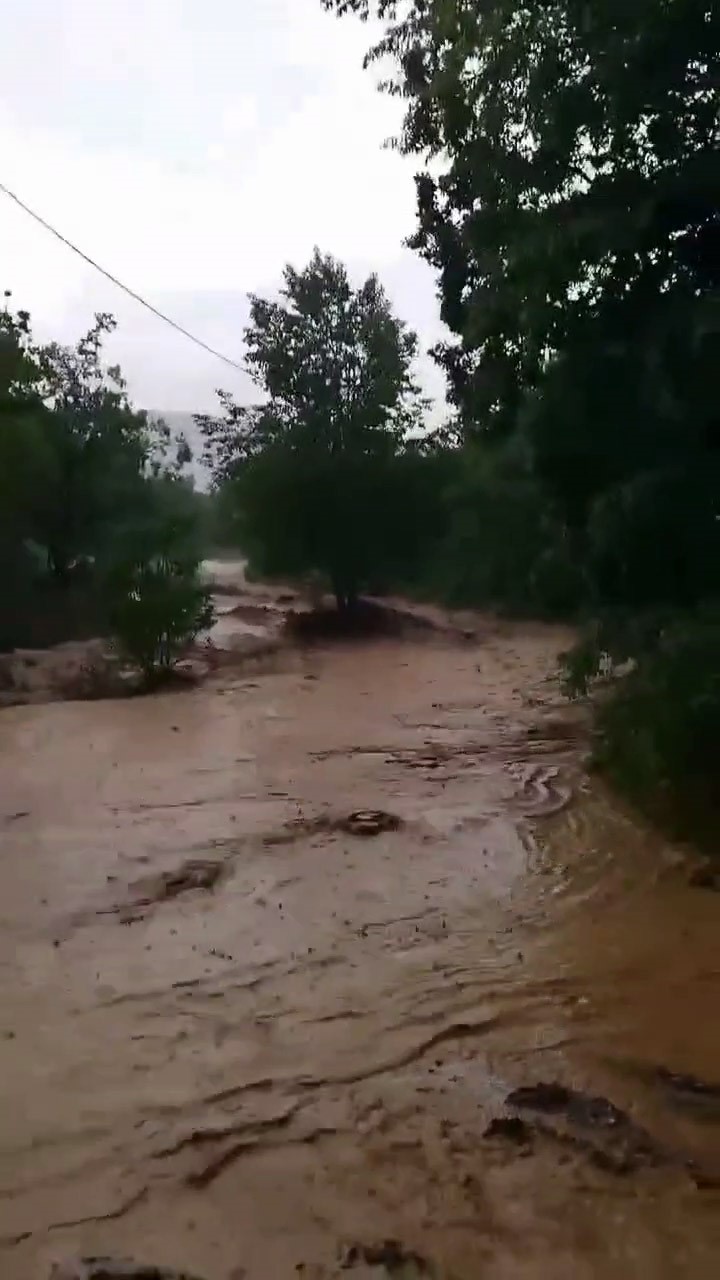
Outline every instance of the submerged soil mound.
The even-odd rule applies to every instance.
[[[429,617],[409,609],[405,610],[376,601],[362,599],[351,609],[339,610],[334,607],[323,607],[306,611],[289,610],[285,620],[285,631],[290,638],[302,642],[366,639],[386,637],[399,638],[431,636],[443,630]]]
[[[123,696],[131,691],[121,666],[104,641],[96,639],[87,641],[72,641],[46,649],[29,650],[17,649],[11,653],[0,655],[0,707],[63,700],[93,700],[102,698]]]

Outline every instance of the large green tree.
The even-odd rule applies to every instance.
[[[563,350],[585,320],[600,315],[612,331],[622,310],[626,332],[639,311],[649,326],[648,312],[671,287],[686,306],[677,326],[686,325],[688,302],[717,288],[720,269],[720,230],[717,213],[718,88],[720,83],[720,13],[709,0],[458,0],[322,0],[326,8],[386,18],[387,34],[368,57],[393,60],[396,71],[387,86],[408,101],[400,148],[434,161],[417,178],[419,221],[415,244],[440,272],[444,319],[460,339],[441,351],[455,397],[470,421],[486,425],[493,414],[512,415],[524,387],[537,385],[553,352]],[[693,312],[692,331],[699,336],[718,321],[716,312],[700,305]],[[662,306],[651,334],[653,347],[666,339],[669,316]],[[662,373],[648,356],[644,371],[652,380]]]
[[[36,537],[40,512],[50,496],[55,473],[51,435],[51,419],[39,393],[40,369],[31,345],[29,318],[23,311],[15,315],[6,307],[0,314],[0,556],[6,569],[12,559],[17,557],[24,541]]]
[[[439,272],[443,316],[454,337],[437,350],[468,441],[468,477],[482,480],[455,490],[455,501],[477,503],[478,517],[465,553],[493,557],[485,519],[504,527],[487,479],[502,508],[536,498],[552,518],[536,522],[539,544],[549,530],[574,557],[582,605],[593,617],[588,645],[579,647],[571,667],[579,687],[604,649],[636,660],[635,673],[608,705],[619,713],[602,716],[611,757],[641,762],[640,774],[664,791],[671,776],[686,782],[697,766],[689,745],[701,724],[707,764],[717,774],[718,742],[717,600],[720,595],[720,417],[717,392],[720,321],[720,8],[710,0],[344,0],[322,0],[326,8],[385,19],[385,34],[368,58],[393,64],[387,87],[407,101],[399,147],[421,158],[415,246]],[[502,457],[523,459],[516,484],[486,465]]]
[[[466,0],[323,0],[326,8],[384,17],[388,29],[369,59],[393,59],[395,70],[388,87],[408,101],[400,147],[429,161],[417,179],[418,221],[414,244],[439,271],[443,316],[456,337],[436,351],[448,374],[450,392],[469,436],[523,432],[535,471],[560,519],[585,535],[584,552],[597,568],[597,595],[628,600],[650,569],[643,600],[687,598],[720,587],[720,530],[714,497],[720,477],[720,419],[715,388],[720,326],[720,112],[720,9],[706,0]]]
[[[126,522],[134,503],[143,501],[143,482],[151,467],[156,445],[155,431],[145,412],[135,409],[129,401],[120,369],[103,362],[103,341],[116,327],[111,315],[98,314],[92,327],[73,348],[54,343],[37,348],[36,357],[41,372],[40,391],[51,418],[56,481],[51,499],[39,513],[38,539],[47,549],[49,562],[54,572],[63,576],[78,556],[101,556],[114,538],[117,525]]]
[[[130,587],[126,591],[135,618],[152,631],[158,612],[167,615],[180,604],[178,592],[201,599],[194,574],[201,552],[200,503],[183,471],[189,452],[183,439],[172,441],[167,427],[131,405],[120,369],[105,366],[102,341],[115,328],[111,316],[99,315],[89,332],[74,347],[34,343],[28,313],[11,311],[8,301],[0,314],[0,570],[6,588],[0,611],[0,647],[36,641],[32,637],[70,638],[74,628],[103,627],[117,613],[118,595],[139,574],[146,585],[164,581],[172,569],[173,593],[155,593],[146,606],[136,608]],[[158,577],[155,560],[167,567]]]
[[[251,298],[251,321],[245,333],[248,365],[265,401],[251,408],[239,408],[224,398],[224,418],[200,421],[210,445],[210,457],[216,481],[232,484],[246,548],[270,571],[291,572],[318,570],[327,573],[340,608],[352,607],[359,590],[391,561],[397,565],[414,545],[407,522],[416,519],[410,502],[423,473],[422,453],[407,440],[419,423],[422,404],[412,372],[418,340],[395,315],[376,276],[354,288],[342,263],[317,251],[303,270],[287,266],[279,299]]]

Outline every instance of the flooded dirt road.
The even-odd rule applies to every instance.
[[[433,1276],[469,1280],[670,1280],[716,1275],[720,1229],[720,1097],[700,1082],[720,1081],[720,898],[688,885],[685,861],[586,779],[582,765],[587,733],[581,713],[563,703],[550,676],[567,637],[554,629],[479,622],[472,638],[449,633],[282,651],[252,672],[223,670],[206,687],[146,699],[18,707],[0,712],[2,879],[0,945],[0,1273],[4,1280],[45,1280],[56,1256],[106,1254],[180,1268],[208,1280],[326,1280],[338,1276]],[[564,1091],[511,1094],[540,1082],[559,1082]]]

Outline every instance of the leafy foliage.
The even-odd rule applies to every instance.
[[[14,555],[19,555],[24,540],[37,536],[40,513],[51,492],[55,475],[54,458],[50,434],[51,420],[39,392],[40,369],[30,343],[29,316],[22,311],[15,316],[5,309],[0,314],[0,554],[5,564]]]
[[[287,266],[279,300],[251,299],[251,323],[246,331],[247,361],[267,399],[261,404],[244,410],[223,399],[224,417],[219,420],[200,419],[216,485],[231,487],[238,516],[238,531],[245,547],[266,571],[294,573],[317,569],[328,575],[340,607],[350,607],[369,575],[415,551],[416,539],[408,534],[412,500],[422,487],[423,461],[420,449],[409,442],[409,433],[419,422],[421,403],[412,372],[417,340],[393,314],[377,278],[372,275],[357,289],[352,286],[343,265],[317,251],[304,271]],[[421,513],[416,509],[414,529],[420,530]]]
[[[101,607],[107,581],[119,581],[117,570],[128,562],[129,549],[142,537],[148,564],[160,550],[170,559],[169,535],[185,549],[190,531],[198,528],[198,499],[182,472],[189,455],[185,440],[171,441],[167,427],[131,406],[120,370],[104,366],[102,342],[115,326],[111,316],[98,315],[92,328],[75,347],[34,344],[27,312],[12,313],[8,304],[0,315],[0,562],[6,603],[0,615],[0,645],[11,646],[42,631],[38,616],[51,609],[54,619],[86,619],[94,628],[108,626],[107,611]],[[53,640],[61,639],[51,618],[46,631]]]
[[[193,558],[181,558],[173,545],[166,549],[154,548],[114,566],[109,579],[110,595],[110,619],[118,647],[123,656],[139,668],[149,683],[168,671],[176,660],[195,638],[213,624],[213,608],[209,593],[199,579],[197,561]]]
[[[365,0],[322,0],[326,8],[384,16],[389,29],[369,58],[393,58],[398,72],[387,87],[407,99],[407,114],[399,144],[403,150],[438,160],[417,179],[419,223],[415,244],[440,271],[444,319],[462,341],[440,351],[456,400],[470,422],[486,426],[488,417],[511,421],[523,391],[541,380],[549,353],[561,352],[579,325],[620,305],[629,332],[634,309],[643,314],[671,284],[687,300],[717,281],[720,234],[716,214],[717,88],[720,54],[718,11],[708,0],[642,0],[630,6],[622,0],[496,0],[418,0],[370,4]],[[694,332],[707,323],[708,309],[699,307]]]
[[[717,632],[706,620],[720,594],[720,423],[716,385],[720,322],[720,220],[717,185],[720,12],[707,0],[482,0],[323,0],[324,8],[384,19],[386,32],[368,58],[395,66],[385,86],[408,105],[398,147],[424,160],[417,182],[418,226],[412,243],[439,272],[443,317],[455,336],[437,349],[466,440],[467,470],[451,496],[456,541],[448,543],[453,571],[479,595],[538,603],[537,558],[564,565],[566,598],[590,618],[586,636],[568,662],[570,678],[581,687],[607,657],[632,659],[632,673],[602,706],[603,758],[630,779],[640,768],[649,787],[673,776],[686,782],[694,766],[690,738],[720,724],[712,673]]]
[[[442,533],[434,546],[432,563],[427,570],[434,595],[456,605],[483,606],[520,614],[561,615],[573,614],[582,591],[580,572],[574,560],[570,535],[554,512],[517,441],[499,442],[488,445],[470,441],[466,447],[449,455],[450,468],[441,497],[446,512]]]
[[[717,828],[716,786],[720,762],[720,664],[720,611],[713,605],[693,616],[677,617],[660,632],[657,644],[637,657],[631,671],[606,698],[600,700],[597,715],[598,742],[596,760],[637,800],[654,812],[702,841]]]

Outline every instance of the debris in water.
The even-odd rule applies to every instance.
[[[382,810],[365,809],[338,816],[329,811],[314,818],[299,817],[286,823],[282,831],[266,835],[263,839],[263,843],[268,846],[290,843],[305,836],[319,836],[325,833],[330,834],[340,832],[351,835],[367,837],[399,830],[404,824],[400,817]]]
[[[588,1095],[555,1082],[549,1083],[541,1082],[535,1085],[519,1088],[511,1092],[506,1099],[507,1105],[523,1109],[533,1110],[552,1115],[563,1114],[572,1122],[587,1127],[619,1127],[633,1124],[627,1115],[604,1097]]]
[[[223,873],[223,863],[215,860],[203,860],[193,859],[183,863],[175,870],[161,873],[150,882],[146,882],[146,894],[141,898],[136,900],[139,906],[167,900],[189,891],[213,889]]]
[[[374,836],[381,833],[398,830],[402,824],[401,819],[395,815],[379,810],[368,809],[353,812],[337,823],[338,828],[350,834],[364,836]]]
[[[604,1097],[586,1094],[554,1082],[542,1082],[513,1090],[506,1099],[506,1104],[517,1109],[534,1111],[554,1119],[550,1122],[539,1119],[530,1127],[537,1133],[570,1145],[587,1156],[596,1167],[615,1174],[625,1175],[644,1169],[671,1166],[683,1168],[699,1189],[716,1189],[720,1182],[720,1176],[715,1171],[702,1168],[693,1161],[662,1146],[624,1111]],[[665,1079],[676,1080],[689,1091],[695,1090],[697,1097],[704,1088],[712,1092],[717,1086],[708,1086],[693,1077],[674,1076],[666,1071]],[[592,1138],[577,1133],[578,1129],[592,1131]]]
[[[185,1271],[148,1264],[139,1264],[129,1260],[115,1259],[107,1257],[83,1257],[55,1263],[51,1266],[49,1280],[200,1280],[200,1278]]]
[[[529,1145],[532,1140],[532,1129],[521,1117],[497,1117],[492,1120],[484,1132],[484,1138],[502,1137],[520,1145]]]
[[[662,1066],[657,1068],[656,1073],[657,1081],[671,1094],[673,1101],[680,1105],[696,1107],[720,1107],[720,1084],[706,1081],[692,1075],[673,1072]]]
[[[433,1275],[428,1261],[415,1252],[405,1249],[398,1241],[390,1239],[381,1243],[370,1245],[355,1243],[348,1247],[343,1253],[340,1264],[342,1269],[351,1269],[363,1264],[372,1267],[384,1267],[388,1274],[402,1276],[407,1278]]]
[[[705,888],[713,891],[720,892],[720,870],[718,870],[709,862],[694,869],[690,874],[688,878],[688,884],[692,887]]]

